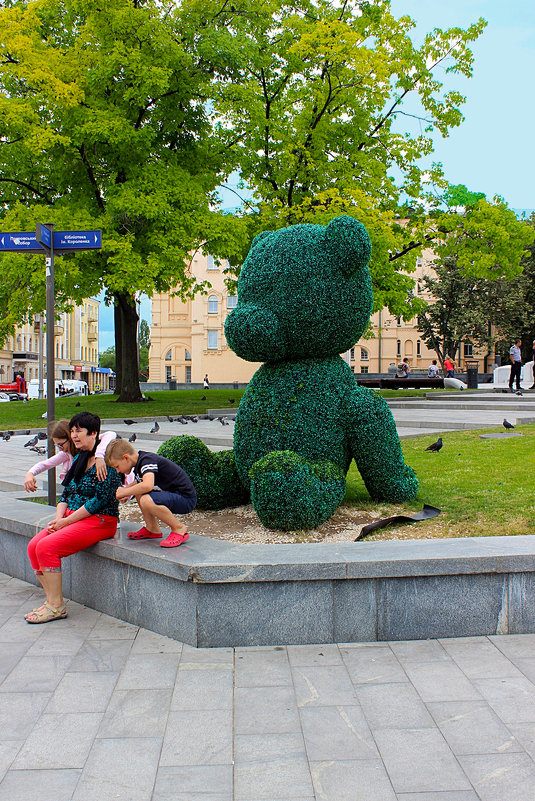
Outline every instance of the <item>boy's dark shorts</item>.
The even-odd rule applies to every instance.
[[[190,512],[195,508],[197,501],[196,497],[189,497],[183,496],[177,493],[159,490],[152,490],[149,494],[153,501],[158,505],[162,505],[169,509],[172,513],[181,514],[186,514]]]

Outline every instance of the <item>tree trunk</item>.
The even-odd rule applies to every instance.
[[[118,371],[118,379],[120,370],[120,383],[118,387],[118,402],[139,402],[143,400],[139,384],[139,373],[137,339],[137,332],[138,316],[134,298],[126,294],[115,294],[116,308],[120,317],[119,328],[119,340],[116,344],[116,352]]]
[[[121,337],[122,322],[119,304],[116,302],[114,305],[114,315],[115,349],[115,362],[116,384],[115,394],[120,394],[120,389],[122,382],[122,360]]]

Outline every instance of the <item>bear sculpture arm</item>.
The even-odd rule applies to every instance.
[[[413,469],[405,463],[395,423],[387,404],[382,397],[366,388],[358,387],[347,407],[347,417],[348,434],[351,445],[351,454],[355,461],[368,491],[373,500],[395,502],[411,500],[417,495],[418,481]]]

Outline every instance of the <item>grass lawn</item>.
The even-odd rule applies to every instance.
[[[420,485],[417,499],[411,503],[399,505],[374,504],[370,500],[356,467],[352,465],[348,474],[348,486],[346,501],[361,508],[374,509],[383,517],[419,510],[424,503],[441,508],[442,514],[433,520],[380,530],[366,539],[448,537],[535,534],[535,474],[532,470],[535,441],[535,424],[517,427],[524,436],[495,440],[480,440],[481,430],[444,433],[444,445],[439,453],[426,452],[425,448],[436,439],[436,434],[401,441],[406,461],[416,470]],[[487,429],[494,432],[501,429]]]
[[[115,418],[151,418],[168,415],[173,416],[180,414],[205,414],[208,408],[236,408],[245,390],[213,390],[184,390],[147,393],[155,401],[139,403],[118,403],[116,395],[103,394],[84,397],[70,397],[56,398],[56,420],[64,418],[69,419],[78,411],[85,410],[98,414],[102,419]],[[32,400],[27,403],[18,401],[0,404],[0,430],[43,427],[45,423],[41,415],[46,411],[46,400]],[[235,400],[234,404],[229,403],[231,399]]]

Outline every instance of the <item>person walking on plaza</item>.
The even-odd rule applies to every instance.
[[[532,367],[533,379],[533,383],[530,389],[535,389],[535,340],[533,340],[532,347],[532,355],[533,363]]]
[[[509,380],[509,390],[514,393],[513,384],[516,380],[516,391],[519,392],[521,391],[520,381],[522,364],[521,355],[521,339],[519,338],[515,340],[515,344],[510,348],[509,352],[511,363],[511,368]]]
[[[455,365],[453,361],[450,356],[446,356],[444,360],[444,368],[446,371],[446,377],[454,378],[454,373]]]
[[[209,389],[210,387],[209,381],[208,374],[205,374],[205,376],[203,380],[203,389]]]
[[[24,617],[29,624],[40,624],[67,617],[66,605],[62,594],[62,558],[78,552],[100,541],[114,536],[117,528],[119,514],[116,493],[122,482],[122,477],[113,469],[107,469],[105,480],[98,480],[95,455],[99,440],[100,418],[88,412],[81,412],[74,416],[69,423],[70,436],[78,452],[63,482],[65,489],[58,503],[54,519],[42,530],[31,539],[28,545],[28,555],[32,566],[45,592],[46,600],[42,606],[33,610]]]
[[[178,520],[175,514],[186,515],[196,507],[197,499],[195,487],[183,469],[170,460],[157,454],[141,451],[137,452],[131,444],[122,439],[112,442],[108,447],[106,453],[106,463],[120,473],[128,475],[132,470],[137,483],[117,489],[116,496],[118,500],[131,496],[135,497],[140,507],[145,524],[141,529],[127,535],[130,540],[158,539],[162,537],[159,521],[170,527],[171,533],[160,543],[160,547],[177,547],[190,538],[186,527]]]

